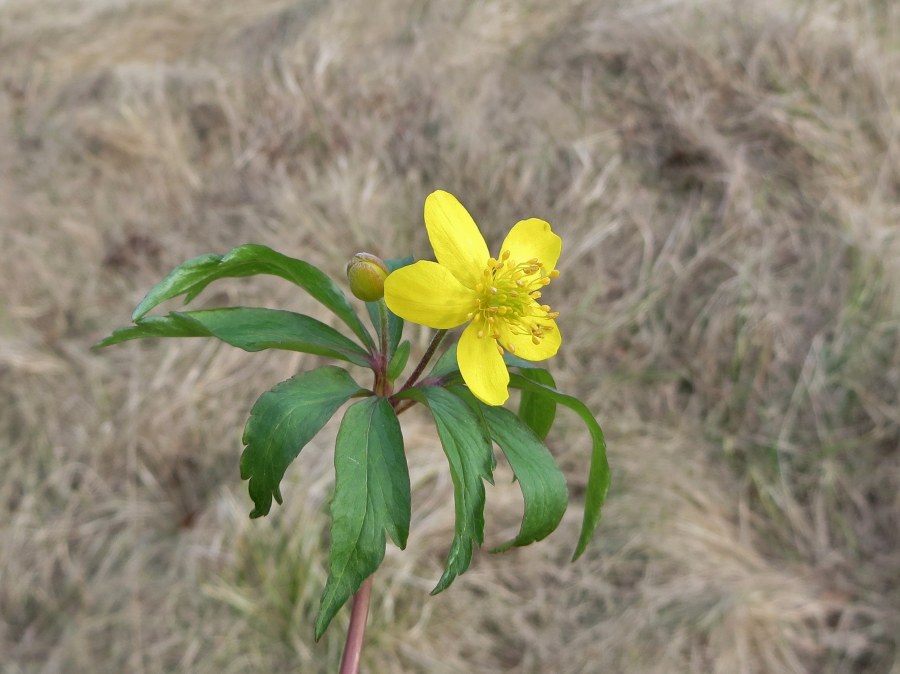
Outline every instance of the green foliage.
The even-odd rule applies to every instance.
[[[410,485],[400,426],[394,409],[386,398],[369,398],[353,404],[347,411],[342,421],[335,445],[335,489],[331,509],[333,519],[328,580],[323,594],[315,628],[316,640],[320,638],[337,611],[358,588],[362,582],[378,568],[385,554],[385,531],[401,549],[405,548],[410,526]]]
[[[410,353],[410,341],[403,341],[396,350],[391,358],[387,373],[388,379],[393,382],[401,374],[407,363]]]
[[[96,345],[104,347],[134,339],[152,337],[215,337],[233,346],[252,352],[268,349],[279,349],[303,352],[335,358],[366,367],[370,364],[370,355],[357,344],[333,328],[309,316],[286,311],[260,308],[234,307],[228,308],[171,313],[164,317],[151,316],[138,319],[135,325],[119,329]]]
[[[477,401],[468,391],[454,387],[452,391],[464,399],[480,413],[485,421],[492,440],[500,447],[508,461],[519,484],[524,498],[524,514],[520,530],[515,538],[492,549],[492,552],[501,552],[513,547],[524,546],[543,539],[555,530],[564,515],[568,502],[568,492],[565,479],[548,449],[530,427],[526,425],[512,412],[501,407],[494,407]]]
[[[151,289],[132,314],[132,320],[137,321],[162,302],[185,294],[185,303],[189,303],[213,281],[224,278],[244,277],[261,274],[267,274],[281,277],[301,287],[346,323],[367,347],[374,347],[373,340],[340,288],[323,272],[307,262],[286,256],[262,245],[248,244],[237,247],[223,256],[212,254],[203,255],[190,259],[174,269],[159,283]]]
[[[383,315],[387,322],[387,328],[386,332],[387,336],[388,354],[392,355],[397,348],[402,335],[404,324],[403,319],[399,317],[388,309],[382,299],[374,302],[366,302],[366,308],[379,340],[381,339],[382,326],[381,325]]]
[[[586,496],[585,508],[580,535],[573,557],[573,561],[583,554],[600,520],[602,507],[606,499],[610,483],[610,471],[607,459],[605,439],[601,428],[589,410],[581,401],[519,374],[511,373],[510,386],[547,397],[570,408],[580,417],[587,427],[592,439],[592,454]]]
[[[491,443],[482,419],[460,398],[440,387],[423,387],[405,390],[399,397],[413,399],[426,405],[434,418],[440,440],[449,463],[454,489],[456,519],[454,537],[447,559],[445,571],[431,594],[436,594],[447,588],[457,576],[467,570],[472,558],[473,546],[483,544],[485,493],[483,479],[492,482],[492,473],[494,464]]]
[[[261,396],[253,406],[242,440],[245,447],[240,460],[241,479],[249,480],[249,492],[255,506],[250,515],[253,518],[268,514],[273,498],[281,505],[282,501],[279,485],[287,467],[309,441],[314,437],[340,406],[352,397],[365,391],[342,369],[332,365],[300,374],[279,384]]]
[[[262,394],[252,408],[244,431],[240,470],[253,502],[251,519],[269,514],[273,500],[282,504],[280,484],[289,465],[338,410],[354,397],[365,397],[348,407],[337,434],[329,570],[315,626],[315,638],[320,638],[341,606],[382,563],[388,537],[402,549],[406,546],[410,523],[410,484],[398,414],[415,402],[429,408],[448,462],[454,489],[455,529],[443,573],[432,593],[442,592],[470,566],[475,548],[484,542],[485,481],[492,483],[495,464],[494,442],[506,456],[523,495],[524,511],[518,535],[493,549],[497,552],[539,541],[557,528],[567,508],[567,484],[544,441],[556,418],[557,403],[569,406],[587,423],[593,446],[583,522],[574,557],[582,555],[597,525],[610,482],[602,430],[582,402],[557,391],[551,373],[508,353],[504,359],[519,372],[511,374],[510,386],[522,390],[518,414],[478,401],[461,382],[454,343],[447,349],[424,378],[419,377],[440,340],[436,340],[408,382],[391,393],[410,356],[411,342],[402,340],[404,321],[388,310],[383,300],[364,302],[378,338],[374,341],[343,293],[324,273],[307,263],[257,245],[243,245],[224,255],[202,255],[179,266],[149,292],[133,313],[134,325],[119,329],[96,346],[105,347],[140,338],[177,337],[212,337],[250,352],[271,349],[297,351],[343,361],[372,370],[376,378],[372,391],[360,386],[345,370],[330,364],[298,374]],[[299,285],[352,329],[352,336],[309,316],[275,309],[238,307],[172,312],[166,316],[147,316],[147,312],[164,301],[182,295],[190,303],[212,280],[271,273]],[[412,262],[412,257],[385,262],[391,272]]]
[[[429,377],[436,378],[442,378],[447,377],[453,373],[458,372],[457,351],[458,344],[453,342],[436,362],[429,373]]]
[[[520,400],[518,415],[534,432],[541,440],[545,440],[555,420],[556,410],[556,401],[552,397],[530,390],[522,390]],[[556,387],[555,381],[549,371],[539,368],[527,367],[519,369],[520,374],[526,378],[548,387],[552,388]]]

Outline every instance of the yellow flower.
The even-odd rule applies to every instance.
[[[392,272],[385,281],[385,301],[392,312],[409,321],[439,329],[449,329],[469,322],[459,341],[457,356],[461,374],[473,394],[486,403],[499,406],[508,399],[509,374],[503,359],[504,349],[526,360],[543,360],[556,354],[561,342],[560,332],[554,320],[559,313],[539,301],[543,288],[560,274],[554,269],[561,250],[561,240],[544,220],[533,218],[518,222],[507,235],[496,258],[491,257],[484,239],[472,217],[454,196],[444,191],[435,191],[426,198],[424,215],[427,232],[438,262],[420,261]]]

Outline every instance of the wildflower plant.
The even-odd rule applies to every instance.
[[[223,255],[202,255],[182,263],[151,289],[132,314],[133,325],[119,329],[96,346],[104,347],[140,338],[211,337],[250,352],[271,349],[305,352],[372,370],[371,385],[360,384],[345,368],[330,364],[297,374],[263,393],[252,407],[243,435],[239,474],[248,482],[252,519],[269,514],[273,502],[283,503],[280,483],[291,462],[338,410],[347,405],[336,438],[329,571],[313,633],[318,641],[339,609],[355,594],[342,671],[356,671],[373,575],[383,560],[388,536],[400,549],[406,548],[410,525],[410,482],[398,416],[417,403],[429,410],[448,461],[455,497],[455,529],[443,572],[431,594],[443,591],[467,569],[484,536],[485,482],[492,483],[495,444],[508,460],[524,497],[524,514],[517,536],[491,550],[497,552],[539,541],[556,529],[569,503],[566,482],[545,442],[560,404],[573,410],[587,426],[592,446],[582,522],[572,561],[584,552],[599,521],[610,482],[603,432],[584,403],[557,390],[550,371],[534,364],[556,354],[562,343],[556,312],[544,303],[543,292],[559,274],[556,267],[563,244],[547,222],[532,217],[513,226],[494,258],[472,217],[454,196],[438,190],[425,199],[425,223],[437,262],[408,258],[385,261],[365,252],[354,255],[346,269],[351,293],[363,302],[374,329],[373,335],[337,283],[315,266],[260,245],[246,244]],[[344,323],[341,330],[307,315],[281,310],[243,306],[148,315],[158,304],[181,295],[188,304],[215,280],[261,274],[277,275],[305,290]],[[430,345],[401,384],[412,347],[402,336],[406,321],[436,329]],[[438,355],[448,330],[465,325],[459,340]],[[504,407],[510,387],[521,391],[516,413]]]

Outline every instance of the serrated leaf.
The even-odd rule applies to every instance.
[[[409,398],[425,404],[430,410],[435,421],[441,443],[448,460],[454,487],[455,507],[455,534],[448,556],[444,573],[431,594],[436,594],[447,588],[457,576],[465,571],[471,562],[474,546],[483,544],[485,493],[483,480],[492,481],[492,472],[494,461],[492,446],[482,419],[460,398],[440,387],[422,387],[409,389],[398,394],[397,398]]]
[[[241,479],[249,480],[249,493],[255,505],[249,517],[254,518],[268,514],[273,498],[281,505],[282,501],[279,485],[288,466],[310,440],[317,434],[338,408],[353,396],[364,391],[345,370],[335,366],[327,366],[300,374],[280,383],[262,395],[254,405],[244,431],[242,442],[246,446],[240,458]]]
[[[394,381],[403,371],[408,361],[411,346],[409,341],[403,341],[398,347],[393,356],[389,365],[387,374],[390,381]]]
[[[541,384],[516,373],[511,373],[510,386],[521,390],[535,392],[549,397],[573,410],[585,423],[592,438],[592,453],[585,502],[585,507],[580,535],[573,557],[573,561],[582,555],[591,539],[601,517],[601,511],[607,495],[610,483],[610,471],[606,454],[606,445],[602,430],[588,408],[578,399],[560,392],[555,389]]]
[[[554,423],[557,403],[553,398],[534,391],[524,390],[521,393],[518,415],[534,432],[541,440],[545,440]],[[556,385],[553,377],[547,369],[528,367],[530,368],[520,368],[521,375],[538,383],[555,389]]]
[[[171,313],[164,317],[145,317],[138,320],[136,325],[119,329],[95,346],[100,348],[139,338],[178,337],[215,337],[233,346],[252,352],[268,349],[279,349],[303,352],[337,358],[365,367],[370,365],[370,357],[362,347],[333,328],[309,316],[286,311],[261,308],[234,307],[228,308]]]
[[[344,294],[325,273],[305,261],[289,257],[264,246],[256,244],[247,244],[238,247],[223,256],[212,254],[201,255],[185,262],[174,269],[159,283],[153,287],[133,312],[132,319],[136,322],[161,302],[185,294],[185,304],[191,301],[205,288],[216,279],[244,277],[260,274],[268,274],[281,277],[301,287],[344,321],[368,348],[374,346],[371,336],[358,317]]]
[[[315,628],[315,639],[319,639],[340,607],[357,591],[363,581],[377,569],[384,557],[386,542],[385,531],[401,549],[405,548],[410,524],[410,485],[400,426],[394,411],[387,399],[373,397],[356,403],[347,410],[337,436],[335,452],[335,491],[331,507],[332,519],[329,575],[321,601]]]

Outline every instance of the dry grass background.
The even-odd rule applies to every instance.
[[[184,258],[254,240],[314,262],[336,275],[354,251],[428,255],[420,214],[425,195],[438,186],[458,194],[495,242],[518,217],[545,216],[564,237],[563,276],[553,289],[567,342],[553,365],[562,387],[586,399],[607,429],[616,480],[598,537],[581,562],[566,563],[577,533],[588,446],[577,421],[567,416],[551,438],[575,500],[558,533],[542,544],[496,557],[483,552],[448,592],[429,598],[452,532],[451,484],[428,419],[413,412],[404,421],[416,502],[408,551],[391,549],[378,576],[364,667],[367,672],[900,672],[900,338],[900,5],[889,0],[498,2],[211,0],[6,0],[0,7],[0,654],[1,672],[328,672],[336,668],[346,614],[317,646],[310,637],[324,577],[333,426],[305,450],[287,476],[284,507],[253,523],[237,468],[242,424],[256,395],[316,358],[292,354],[253,354],[201,341],[131,344],[94,355],[89,345],[122,323],[150,284]],[[218,283],[197,304],[254,303],[319,313],[313,303],[276,279]],[[516,528],[521,499],[502,471],[489,496],[489,539],[496,542]]]

